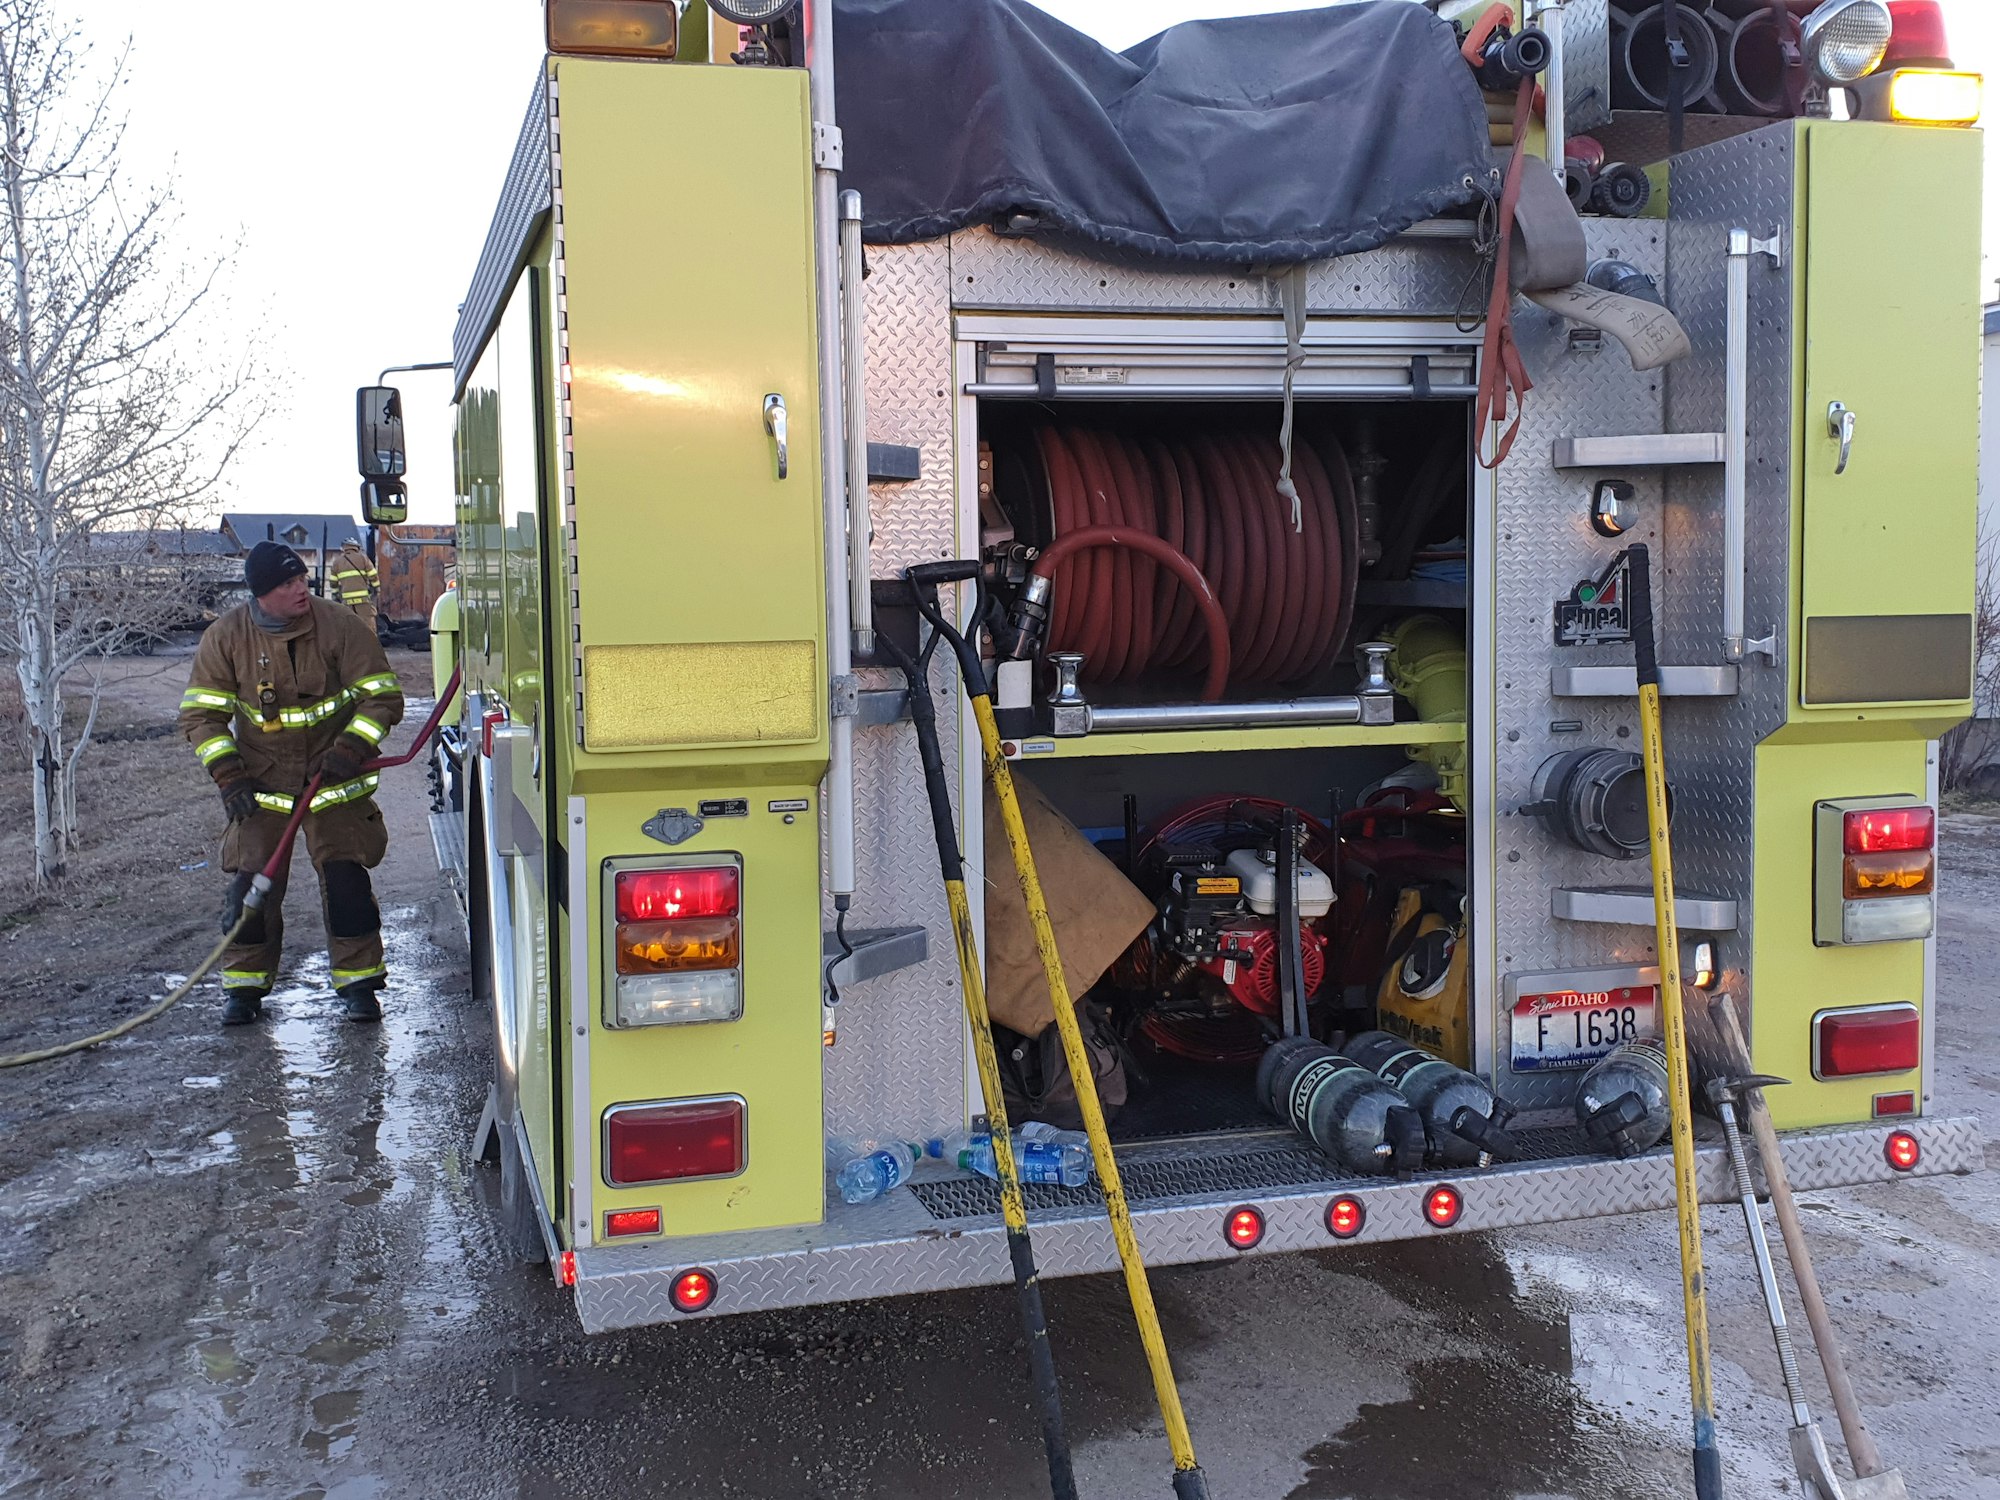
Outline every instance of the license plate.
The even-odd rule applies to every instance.
[[[1597,991],[1563,991],[1523,995],[1516,1001],[1512,1019],[1512,1068],[1515,1073],[1586,1069],[1623,1041],[1657,1035],[1658,987],[1636,986]]]

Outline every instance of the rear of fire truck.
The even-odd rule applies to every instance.
[[[1146,1257],[1157,1264],[1497,1227],[1666,1206],[1666,1150],[1631,1128],[1592,1131],[1585,1080],[1643,1072],[1660,1019],[1637,730],[1627,547],[1647,543],[1659,613],[1684,971],[1698,1054],[1715,1003],[1743,1016],[1798,1187],[1971,1169],[1972,1123],[1933,1098],[1936,739],[1969,709],[1977,424],[1978,80],[1952,71],[1933,5],[1859,1],[1896,21],[1886,51],[1858,20],[1810,17],[1759,89],[1725,86],[1721,62],[1678,102],[1650,95],[1655,12],[1553,5],[1524,143],[1580,254],[1574,278],[1494,303],[1507,341],[1483,321],[1520,67],[1463,46],[1481,7],[1376,0],[1298,15],[1194,24],[1115,57],[1016,0],[563,0],[456,341],[459,658],[466,717],[440,759],[440,859],[463,878],[478,995],[492,1007],[495,1076],[480,1148],[497,1159],[516,1248],[548,1258],[589,1329],[1000,1281],[1009,1275],[994,1183],[931,1163],[888,1194],[848,1203],[829,1177],[845,1154],[977,1128],[984,1114],[903,683],[875,632],[914,646],[920,630],[896,582],[923,561],[978,559],[957,616],[981,627],[987,670],[1104,1092]],[[1011,1100],[1010,1116],[1060,1123],[1069,1093],[1003,840],[990,832],[977,733],[942,652],[932,680]],[[1478,1149],[1361,1149],[1289,1107],[1272,1042],[1405,1049],[1492,1105]],[[1115,1264],[1094,1186],[1034,1187],[1036,1256],[1045,1276]],[[1531,388],[1504,459],[1478,403],[1516,348]],[[1762,7],[1703,14],[1712,61]],[[1304,146],[1243,116],[1345,123]],[[1704,1194],[1729,1194],[1714,1144],[1699,1153]],[[1179,234],[1135,222],[1136,181]],[[984,102],[974,121],[942,96],[951,75]]]

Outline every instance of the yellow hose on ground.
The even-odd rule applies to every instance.
[[[140,1013],[104,1031],[47,1048],[0,1057],[0,1070],[53,1060],[108,1042],[128,1033],[164,1014],[188,995],[194,986],[217,964],[253,911],[247,904],[236,921],[202,963],[175,989],[162,1000]]]

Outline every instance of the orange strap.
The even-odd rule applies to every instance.
[[[1513,149],[1500,196],[1497,223],[1498,238],[1493,286],[1487,310],[1475,420],[1476,441],[1482,441],[1490,423],[1507,422],[1512,401],[1513,419],[1498,439],[1491,462],[1479,457],[1480,466],[1494,470],[1506,458],[1519,431],[1525,394],[1533,387],[1514,339],[1511,321],[1510,259],[1511,237],[1524,167],[1526,134],[1535,86],[1532,79],[1523,79],[1517,96]]]
[[[1495,0],[1469,30],[1461,48],[1461,54],[1467,63],[1476,69],[1480,66],[1482,51],[1495,29],[1502,24],[1511,24],[1513,17],[1512,8],[1502,0]]]

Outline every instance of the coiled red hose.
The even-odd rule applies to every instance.
[[[1293,478],[1301,499],[1299,526],[1276,490],[1280,455],[1267,433],[1227,428],[1168,434],[1046,423],[1033,430],[1033,448],[1047,481],[1055,549],[1083,530],[1115,530],[1122,539],[1083,551],[1053,577],[1051,647],[1085,654],[1085,681],[1126,682],[1207,663],[1206,701],[1216,701],[1227,683],[1285,682],[1310,677],[1332,661],[1350,630],[1360,551],[1353,482],[1337,442],[1295,445]],[[1218,667],[1211,641],[1224,641],[1229,658]],[[1183,561],[1207,584],[1198,589],[1177,564]],[[1219,630],[1205,595],[1218,607],[1227,630]],[[1140,546],[1141,537],[1166,547]]]
[[[1058,566],[1076,554],[1099,548],[1127,549],[1140,557],[1118,561],[1134,564],[1130,585],[1134,593],[1154,582],[1152,568],[1143,559],[1156,559],[1181,580],[1202,616],[1206,631],[1208,662],[1202,702],[1219,701],[1228,683],[1231,651],[1228,621],[1207,580],[1186,556],[1156,535],[1126,527],[1090,526],[1061,535],[1035,562],[1030,572],[1053,579]],[[1143,656],[1150,656],[1153,648],[1151,623],[1142,613],[1134,618],[1127,646]]]

